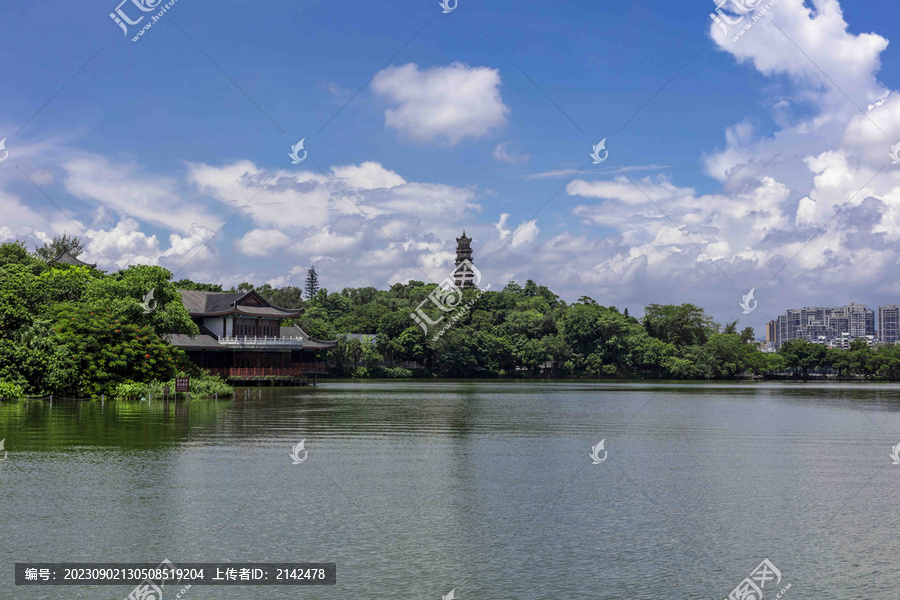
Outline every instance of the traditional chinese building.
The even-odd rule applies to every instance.
[[[97,267],[96,263],[86,263],[78,259],[67,251],[63,251],[55,258],[47,262],[51,265],[58,264],[65,264],[73,266],[82,266],[91,268],[95,268]]]
[[[473,252],[471,246],[472,238],[467,237],[464,230],[461,238],[456,238],[457,242],[457,255],[455,263],[454,280],[455,285],[461,289],[475,286],[475,273],[472,267],[472,258]]]
[[[319,360],[319,353],[333,347],[337,342],[317,340],[310,337],[296,325],[286,327],[282,324],[285,319],[298,317],[302,311],[274,306],[256,292],[214,292],[187,290],[178,290],[188,313],[200,330],[200,334],[196,337],[180,334],[170,334],[167,339],[171,344],[184,350],[192,363],[235,382],[245,382],[262,380],[295,383],[315,382],[316,375],[325,371],[325,364]]]

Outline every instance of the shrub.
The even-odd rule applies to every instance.
[[[212,397],[216,395],[220,397],[226,397],[233,396],[234,392],[233,387],[229,385],[221,378],[206,371],[201,371],[199,375],[195,374],[191,375],[190,384],[190,392],[192,396],[199,397]],[[155,397],[162,397],[164,392],[164,386],[169,386],[170,390],[170,394],[174,394],[175,386],[175,379],[165,382],[156,381],[150,384],[148,392]],[[188,376],[185,373],[179,373],[178,377]]]
[[[391,378],[411,378],[413,375],[412,371],[408,369],[400,367],[394,367],[390,368],[385,368],[384,373],[384,377]]]
[[[0,399],[5,400],[20,399],[24,398],[25,393],[23,387],[15,383],[6,381],[0,380]]]
[[[113,397],[120,399],[126,399],[143,398],[148,394],[149,386],[146,384],[131,381],[130,380],[116,385],[113,392]]]

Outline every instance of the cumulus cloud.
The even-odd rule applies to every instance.
[[[516,229],[511,238],[510,245],[513,249],[527,244],[534,241],[538,237],[539,231],[536,220],[531,220],[521,223]]]
[[[900,259],[895,243],[900,237],[900,174],[889,166],[889,150],[900,136],[900,98],[876,79],[887,40],[875,33],[851,34],[837,0],[779,0],[765,16],[736,41],[713,22],[708,33],[720,50],[734,56],[737,68],[753,68],[771,80],[778,96],[767,98],[776,128],[773,133],[744,119],[725,130],[725,146],[704,156],[705,170],[721,182],[721,190],[703,195],[666,177],[581,176],[567,185],[567,194],[583,200],[572,211],[601,236],[562,234],[541,242],[531,253],[541,261],[555,265],[558,278],[574,282],[580,277],[617,302],[646,302],[647,297],[675,301],[695,299],[733,319],[739,317],[735,292],[756,287],[762,310],[752,318],[770,318],[792,304],[895,301],[900,287],[887,272],[876,267]]]
[[[385,168],[379,163],[372,161],[366,161],[359,165],[352,165],[332,167],[333,177],[339,182],[358,189],[372,190],[382,188],[390,188],[405,184],[406,180],[395,172]]]
[[[266,256],[270,255],[275,251],[283,248],[290,243],[290,237],[279,229],[259,229],[257,228],[249,231],[235,242],[235,246],[236,250],[248,256]]]
[[[214,258],[215,252],[209,244],[212,240],[215,232],[196,223],[186,235],[172,233],[168,235],[168,248],[163,249],[157,235],[144,233],[139,222],[132,218],[123,218],[108,229],[87,229],[84,233],[86,244],[83,259],[97,262],[100,267],[105,269],[124,268],[130,265],[139,264],[161,265],[173,271],[180,271],[189,261],[196,262],[196,267],[202,266]]]
[[[467,138],[480,138],[504,124],[511,109],[502,101],[500,90],[501,81],[499,70],[486,67],[471,67],[455,61],[451,65],[420,69],[416,64],[410,63],[397,67],[389,67],[377,73],[371,84],[374,92],[396,106],[385,111],[385,124],[412,140],[426,142],[437,140],[453,145]]]

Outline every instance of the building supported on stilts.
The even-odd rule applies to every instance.
[[[256,292],[214,292],[187,290],[179,290],[184,305],[192,319],[200,330],[200,335],[193,337],[182,334],[170,334],[167,338],[169,343],[184,350],[192,363],[224,378],[233,385],[248,385],[266,383],[273,385],[298,385],[315,384],[317,375],[325,372],[325,365],[318,354],[335,346],[337,342],[312,339],[296,325],[283,326],[283,320],[298,317],[302,311],[274,306]]]

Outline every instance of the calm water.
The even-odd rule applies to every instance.
[[[254,398],[183,403],[4,402],[0,407],[0,433],[9,455],[0,465],[3,504],[0,513],[0,599],[124,599],[131,587],[14,587],[12,563],[19,561],[119,562],[306,561],[337,562],[337,585],[332,587],[192,587],[182,599],[439,599],[455,587],[457,600],[622,598],[645,599],[724,598],[766,557],[782,571],[781,586],[766,585],[765,600],[789,582],[788,599],[896,599],[900,590],[900,466],[891,466],[890,451],[900,440],[900,387],[893,385],[709,385],[455,382],[451,383],[327,383],[316,388],[269,388]],[[304,437],[309,454],[304,464],[291,465],[290,448]],[[608,459],[592,466],[590,448],[605,437]]]

